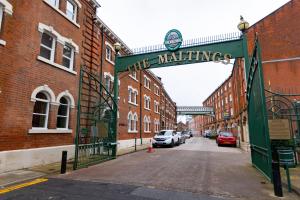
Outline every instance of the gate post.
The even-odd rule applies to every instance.
[[[113,121],[112,139],[112,143],[114,143],[115,144],[111,146],[112,150],[112,156],[115,157],[117,152],[117,138],[118,120],[118,96],[119,92],[118,69],[117,71],[118,65],[118,53],[116,53],[115,61],[114,76],[114,96],[113,113],[114,118]]]

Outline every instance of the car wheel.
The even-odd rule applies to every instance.
[[[152,144],[153,148],[156,148],[158,146],[153,144],[153,146]]]
[[[178,138],[177,145],[178,147],[180,144],[180,140]]]
[[[216,144],[219,146],[221,146],[221,144],[219,143]]]

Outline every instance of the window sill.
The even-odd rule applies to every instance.
[[[159,97],[160,95],[155,93],[155,95]]]
[[[139,105],[132,102],[130,102],[128,101],[129,104],[136,106],[137,106]]]
[[[138,80],[129,74],[129,78],[130,77],[137,82],[140,82]]]
[[[112,61],[106,58],[106,62],[107,61],[113,65],[114,65],[116,64]]]
[[[151,133],[151,131],[144,131],[144,133]]]
[[[151,109],[147,108],[143,108],[146,110],[151,111]]]
[[[159,112],[155,112],[157,114],[161,114]]]
[[[0,39],[0,45],[5,46],[6,45],[6,41]]]
[[[49,129],[35,128],[31,128],[33,129],[29,129],[28,132],[30,134],[38,134],[42,133],[40,134],[55,133],[72,133],[72,129]]]
[[[57,12],[60,14],[69,21],[77,27],[80,28],[80,25],[76,22],[68,18],[67,15],[56,7],[50,4],[47,0],[43,0],[44,2],[45,3],[52,8]],[[78,10],[77,13],[78,15]]]
[[[138,133],[138,131],[128,131],[128,133]]]
[[[145,86],[143,87],[147,89],[150,91],[151,91],[151,89]]]
[[[77,74],[77,72],[72,70],[69,70],[65,67],[59,64],[53,62],[47,59],[40,56],[38,56],[37,59],[43,62],[53,66],[60,69],[75,75]]]

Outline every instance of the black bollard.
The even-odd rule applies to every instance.
[[[273,180],[274,192],[275,196],[282,197],[283,197],[282,187],[280,171],[280,167],[278,162],[274,162],[273,160],[272,165]]]
[[[67,157],[67,151],[62,151],[62,155],[61,166],[61,174],[65,174],[66,172]]]

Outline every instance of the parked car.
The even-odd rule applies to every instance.
[[[153,141],[153,147],[162,146],[169,146],[173,147],[175,144],[179,145],[180,143],[179,134],[177,134],[175,130],[161,130],[159,133],[154,136]]]
[[[211,139],[216,139],[218,135],[216,130],[211,130],[209,137]]]
[[[186,139],[189,139],[190,137],[190,133],[189,135],[188,131],[182,131],[181,134],[185,136]]]
[[[216,141],[218,145],[218,146],[225,145],[232,145],[236,147],[237,143],[236,137],[230,132],[226,131],[223,131],[219,133],[217,138]]]
[[[208,138],[210,137],[211,131],[212,130],[205,130],[203,134],[203,137]]]
[[[183,133],[182,135],[182,132],[177,132],[177,133],[179,136],[180,144],[181,144],[185,143],[186,137]]]

